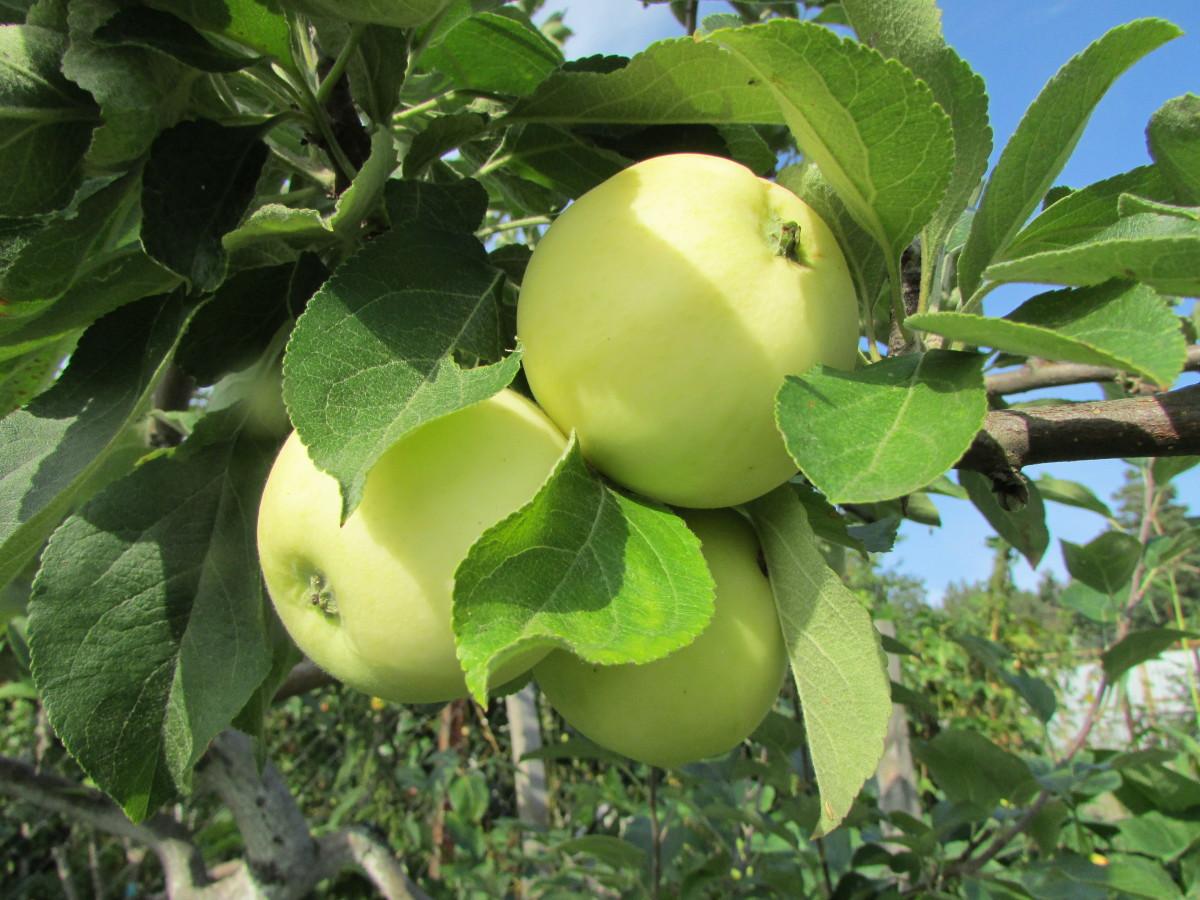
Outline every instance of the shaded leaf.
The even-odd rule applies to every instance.
[[[0,420],[0,585],[7,583],[29,563],[50,533],[75,504],[113,478],[123,475],[145,449],[140,434],[130,434],[131,427],[147,410],[151,394],[191,314],[179,299],[152,298],[126,307],[101,320],[84,334],[66,371],[52,389],[35,399],[29,406]]]
[[[1065,540],[1061,541],[1064,562],[1067,569],[1074,578],[1098,591],[1114,596],[1124,589],[1128,589],[1132,574],[1141,556],[1142,548],[1136,537],[1119,531],[1106,531],[1083,547]]]
[[[254,196],[258,178],[269,151],[262,138],[268,126],[224,126],[206,119],[181,123],[160,135],[154,142],[143,176],[142,203],[142,242],[148,254],[168,268],[187,279],[197,293],[212,290],[224,279],[227,257],[221,239],[238,224]]]
[[[1147,127],[1147,137],[1150,153],[1165,176],[1175,189],[1180,200],[1190,203],[1200,203],[1200,96],[1189,93],[1168,101],[1154,113]]]
[[[122,9],[93,34],[97,43],[111,45],[131,44],[159,51],[189,66],[208,72],[222,73],[236,71],[253,63],[255,58],[225,51],[210,42],[186,22],[172,14],[151,8],[138,6]]]
[[[1108,506],[1102,501],[1085,485],[1046,474],[1042,474],[1035,481],[1043,499],[1092,511],[1107,518],[1112,518],[1112,513]]]
[[[81,180],[81,166],[97,119],[91,98],[63,76],[59,68],[68,43],[62,35],[48,29],[22,25],[0,25],[0,139],[4,148],[0,161],[0,217],[28,217],[48,213],[67,205]]]
[[[1002,749],[979,733],[960,729],[946,729],[931,740],[914,742],[913,751],[915,757],[928,768],[934,780],[946,793],[947,799],[968,805],[979,814],[987,815],[1004,799],[1011,799],[1032,785],[1033,779],[1029,768],[1019,757]]]
[[[1032,567],[1036,568],[1049,544],[1049,533],[1046,525],[1043,501],[1035,483],[1028,484],[1029,502],[1019,510],[1008,510],[1002,507],[994,494],[991,479],[977,472],[962,469],[959,473],[959,482],[966,488],[971,501],[1002,538],[1022,553]]]
[[[140,820],[191,783],[191,770],[214,737],[228,725],[267,675],[272,659],[254,536],[258,498],[276,449],[275,442],[257,443],[240,434],[240,410],[210,414],[176,453],[151,459],[100,494],[59,528],[48,545],[30,603],[30,644],[34,677],[54,731],[97,784],[118,801],[131,819]]]
[[[449,77],[453,87],[521,97],[530,95],[540,83],[563,63],[562,52],[522,12],[507,8],[496,12],[481,12],[457,24],[434,46],[421,56],[420,65],[432,68]]]
[[[1133,632],[1105,651],[1101,656],[1104,673],[1110,682],[1114,682],[1130,669],[1154,658],[1181,640],[1200,638],[1200,634],[1169,628],[1149,628]]]

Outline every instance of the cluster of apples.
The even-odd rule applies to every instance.
[[[677,508],[699,539],[716,587],[714,617],[694,643],[646,665],[593,665],[560,648],[539,647],[508,663],[491,680],[495,687],[530,670],[546,697],[572,726],[604,747],[652,765],[673,766],[727,751],[749,735],[770,709],[786,672],[786,657],[769,582],[760,565],[756,534],[736,508],[782,484],[796,472],[773,421],[774,397],[785,376],[819,363],[852,369],[858,339],[857,304],[847,265],[827,225],[794,194],[726,158],[678,153],[636,163],[580,197],[548,228],[530,260],[518,300],[518,327],[527,378],[537,404],[511,389],[430,423],[404,437],[381,457],[368,476],[361,504],[342,526],[336,480],[316,468],[294,432],[281,450],[263,493],[258,526],[260,559],[270,596],[294,641],[314,662],[351,687],[397,702],[438,702],[467,695],[450,622],[454,572],[480,534],[533,499],[559,459],[573,430],[590,465],[624,488]]]

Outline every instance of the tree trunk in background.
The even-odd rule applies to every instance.
[[[519,820],[524,823],[544,827],[549,824],[547,800],[547,785],[545,763],[540,760],[521,760],[524,754],[541,748],[542,741],[535,689],[532,684],[528,684],[518,692],[507,696],[505,700],[512,746],[512,755],[516,770],[516,796]]]
[[[914,816],[919,816],[920,812],[916,788],[916,778],[911,754],[906,711],[901,704],[893,704],[883,756],[878,767],[876,775],[879,787],[879,806],[884,812],[902,811]],[[893,654],[888,655],[888,669],[890,680],[899,683],[901,676],[899,658]],[[895,637],[895,627],[893,622],[885,620],[876,622],[878,630],[889,637]]]

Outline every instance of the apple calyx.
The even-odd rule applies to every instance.
[[[774,254],[797,264],[807,265],[800,243],[801,226],[795,221],[787,221],[779,220],[772,222],[769,232],[769,240],[774,249]]]
[[[338,613],[337,603],[333,592],[322,575],[315,573],[310,577],[309,586],[309,603],[329,617],[336,617]]]

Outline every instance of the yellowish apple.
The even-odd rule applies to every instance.
[[[258,517],[258,544],[261,567],[277,613],[298,647],[323,669],[354,688],[395,702],[437,702],[467,696],[464,676],[457,658],[450,619],[454,571],[482,532],[528,502],[546,480],[566,446],[565,438],[535,405],[512,390],[506,391],[425,425],[401,439],[382,456],[368,475],[361,504],[340,527],[341,499],[336,479],[316,468],[295,432],[285,442],[266,482]],[[539,648],[501,667],[491,682],[497,686],[522,674],[546,652]]]
[[[714,616],[707,628],[691,644],[662,659],[643,665],[595,665],[562,650],[555,650],[533,668],[534,677],[548,700],[570,725],[601,746],[631,758],[662,767],[677,766],[729,751],[752,733],[771,709],[785,678],[787,659],[770,583],[758,565],[758,543],[751,526],[734,511],[689,512],[684,518],[702,542],[702,551],[716,585]]]
[[[706,508],[729,506],[752,500],[786,481],[796,471],[774,422],[774,399],[787,374],[802,373],[818,362],[848,370],[855,364],[858,336],[857,299],[845,260],[828,226],[795,194],[727,159],[697,154],[677,154],[653,158],[629,167],[580,197],[552,224],[535,249],[521,286],[517,328],[525,349],[524,366],[536,400],[565,433],[575,428],[587,459],[612,479],[645,495],[673,505]]]

